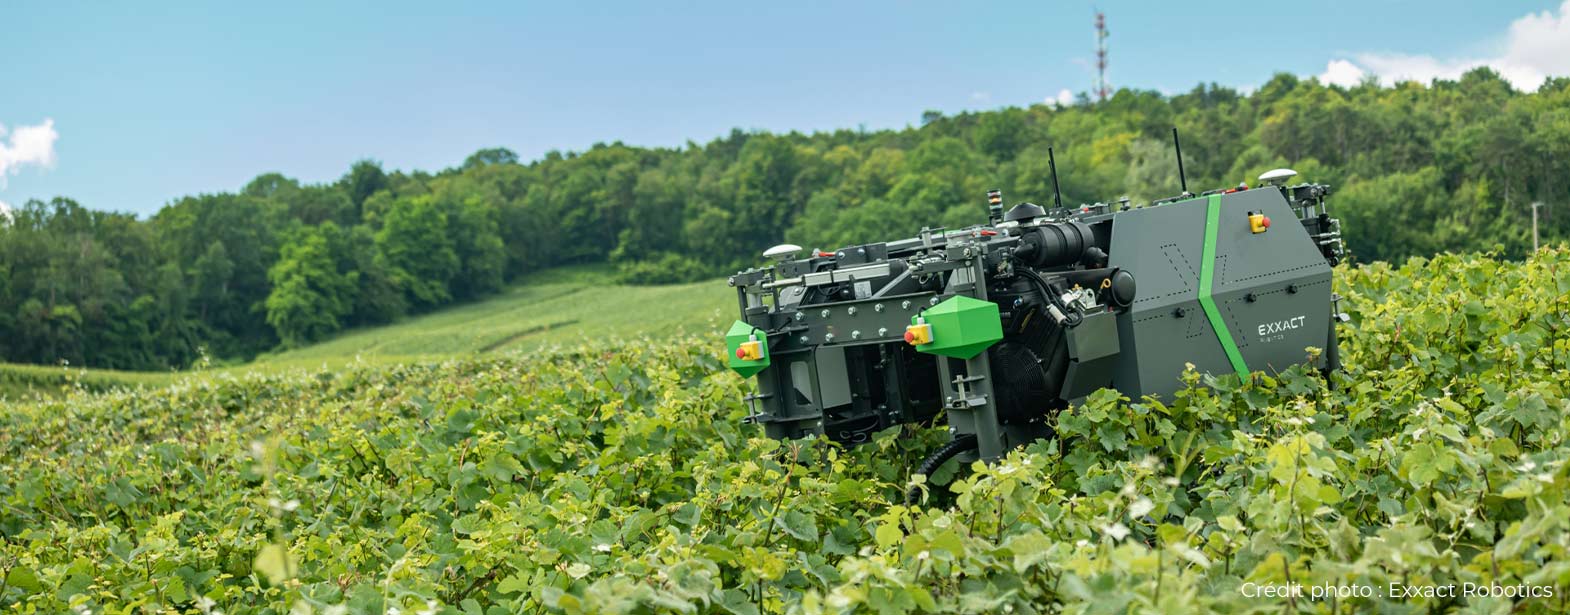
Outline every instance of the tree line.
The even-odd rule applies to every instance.
[[[1248,182],[1268,168],[1292,167],[1306,180],[1333,185],[1332,210],[1343,219],[1347,245],[1357,260],[1388,260],[1455,250],[1495,250],[1517,257],[1531,249],[1530,202],[1545,201],[1540,233],[1550,242],[1570,235],[1570,110],[1570,79],[1552,78],[1534,93],[1519,92],[1489,69],[1477,69],[1454,81],[1337,87],[1282,74],[1250,94],[1210,84],[1173,96],[1126,89],[1103,101],[944,115],[928,111],[918,125],[896,130],[772,134],[737,130],[704,144],[665,149],[604,144],[523,163],[509,149],[485,149],[438,173],[387,171],[374,161],[360,161],[335,182],[308,185],[275,173],[262,174],[235,192],[181,197],[147,218],[90,209],[68,198],[27,202],[0,223],[0,360],[130,369],[182,368],[200,359],[243,360],[276,348],[306,345],[346,328],[373,325],[492,294],[531,271],[568,264],[609,263],[630,283],[672,283],[716,276],[757,263],[759,251],[782,240],[823,249],[913,235],[923,226],[960,227],[985,219],[984,191],[1001,188],[1008,202],[1052,200],[1046,149],[1054,148],[1065,203],[1145,201],[1178,193],[1177,164],[1168,142],[1171,127],[1181,129],[1189,185],[1210,188]]]

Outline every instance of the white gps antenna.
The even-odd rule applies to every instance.
[[[1264,173],[1258,178],[1261,183],[1265,184],[1278,186],[1282,185],[1291,178],[1297,175],[1296,171],[1286,168],[1279,168]]]
[[[782,261],[789,260],[803,249],[800,246],[792,244],[780,244],[770,248],[763,252],[764,257]]]

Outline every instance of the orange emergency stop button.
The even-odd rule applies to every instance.
[[[914,345],[922,345],[932,343],[931,324],[922,323],[908,326],[904,336],[905,341],[909,344]]]

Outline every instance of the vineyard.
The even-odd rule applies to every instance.
[[[1057,417],[1061,439],[1014,452],[1000,463],[940,471],[935,488],[908,473],[944,436],[938,429],[886,433],[861,448],[774,442],[743,423],[746,382],[722,368],[715,337],[621,341],[547,353],[341,370],[190,377],[164,388],[84,394],[0,407],[0,611],[8,613],[928,613],[1321,612],[1570,612],[1570,391],[1570,250],[1559,247],[1522,263],[1457,255],[1341,269],[1337,283],[1352,321],[1340,329],[1346,371],[1328,384],[1309,370],[1257,375],[1250,381],[1188,373],[1189,387],[1170,399],[1127,400],[1104,391]],[[1309,587],[1372,586],[1372,595],[1311,596]],[[1246,587],[1304,586],[1302,595],[1262,596]],[[925,500],[905,507],[904,492],[914,484]]]
[[[734,290],[714,281],[654,286],[618,284],[610,270],[601,266],[562,267],[525,277],[509,289],[485,300],[417,316],[392,324],[358,328],[302,348],[263,355],[248,363],[210,365],[206,370],[240,374],[260,371],[281,372],[302,368],[339,370],[367,365],[430,362],[462,355],[532,352],[606,336],[629,337],[643,332],[654,337],[711,330],[735,308]],[[0,402],[75,389],[102,391],[118,387],[162,387],[181,377],[179,372],[120,371],[81,367],[75,364],[49,366],[0,363]],[[595,310],[580,310],[581,305],[594,305]]]

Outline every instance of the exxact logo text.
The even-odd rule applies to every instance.
[[[1257,330],[1260,337],[1265,337],[1281,333],[1304,326],[1306,319],[1306,315],[1297,315],[1299,316],[1284,320],[1263,323],[1258,326]]]

